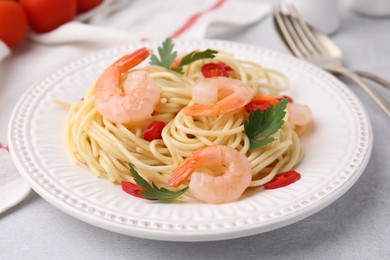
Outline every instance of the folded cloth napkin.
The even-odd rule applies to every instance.
[[[5,43],[0,40],[0,62],[11,53],[10,49],[8,47]]]
[[[222,35],[231,33],[237,30],[241,30],[261,20],[272,8],[268,5],[239,0],[167,0],[163,1],[121,0],[106,0],[101,5],[90,11],[77,17],[75,21],[67,23],[50,32],[41,34],[30,32],[27,40],[10,51],[0,40],[0,213],[17,204],[28,194],[29,189],[20,176],[11,161],[7,144],[7,125],[13,108],[21,94],[29,87],[31,83],[42,79],[56,68],[63,66],[73,60],[103,48],[151,39],[160,41],[167,37],[178,38],[217,38]]]

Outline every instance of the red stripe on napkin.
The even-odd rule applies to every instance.
[[[226,0],[218,0],[214,5],[202,11],[200,11],[194,14],[176,31],[170,36],[170,38],[174,38],[178,37],[191,27],[199,18],[208,12],[215,10],[219,8],[224,4]]]
[[[0,149],[4,149],[9,152],[9,148],[7,144],[7,146],[4,146],[1,142],[0,145]]]
[[[146,42],[151,40],[152,39],[145,37],[143,37],[139,40],[142,42]]]

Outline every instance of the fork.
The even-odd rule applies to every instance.
[[[378,105],[390,118],[390,102],[386,100],[377,92],[362,81],[358,74],[346,68],[343,64],[342,52],[336,47],[332,41],[323,34],[307,25],[303,20],[295,8],[292,4],[283,4],[283,6],[275,6],[274,8],[273,15],[274,23],[278,31],[284,42],[295,56],[299,58],[307,61],[334,74],[346,76],[364,90]],[[379,83],[386,82],[386,81],[369,73],[364,76],[374,76],[376,81]],[[283,7],[289,13],[284,13],[282,9]],[[329,48],[330,45],[332,47],[333,43],[333,48]]]

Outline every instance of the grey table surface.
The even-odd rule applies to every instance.
[[[0,259],[158,259],[315,259],[390,259],[390,137],[390,120],[373,102],[369,97],[356,86],[350,85],[352,90],[362,102],[367,110],[373,127],[374,143],[371,157],[366,169],[356,184],[339,199],[321,211],[303,220],[276,230],[248,237],[223,241],[182,243],[157,241],[136,238],[110,232],[85,223],[64,213],[47,202],[34,192],[30,193],[26,200],[17,206],[0,215]],[[390,18],[363,17],[345,8],[342,11],[341,28],[332,37],[344,52],[347,65],[351,68],[370,71],[390,80]],[[223,39],[258,45],[263,47],[285,52],[286,50],[274,31],[271,19],[269,18],[245,30],[221,37]],[[390,99],[390,91],[373,84],[385,97]]]

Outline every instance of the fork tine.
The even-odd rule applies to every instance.
[[[301,36],[299,33],[299,28],[297,28],[296,23],[291,15],[285,7],[282,13],[281,12],[281,17],[283,18],[291,37],[295,43],[297,47],[303,55],[303,56],[307,58],[316,55],[311,52],[311,48],[305,45],[308,43],[305,43],[306,38]],[[286,14],[284,11],[287,11]],[[282,8],[284,7],[283,5]]]
[[[297,38],[296,41],[299,41],[303,48],[305,49],[309,56],[317,56],[318,52],[314,45],[313,45],[311,41],[304,31],[300,22],[299,18],[297,18],[296,13],[295,14],[291,8],[293,6],[287,3],[283,5],[287,11],[288,14],[286,15],[288,18],[292,26],[296,33]]]
[[[299,27],[302,35],[310,44],[319,54],[323,54],[327,52],[326,51],[308,26],[293,4],[287,4],[289,11],[296,21],[296,27]]]
[[[279,5],[275,5],[273,11],[273,19],[274,17],[275,24],[281,33],[284,37],[284,38],[287,42],[290,49],[293,53],[296,56],[300,58],[304,58],[304,56],[300,50],[291,36],[289,29],[287,27],[285,20],[283,19],[284,15],[281,11]]]

